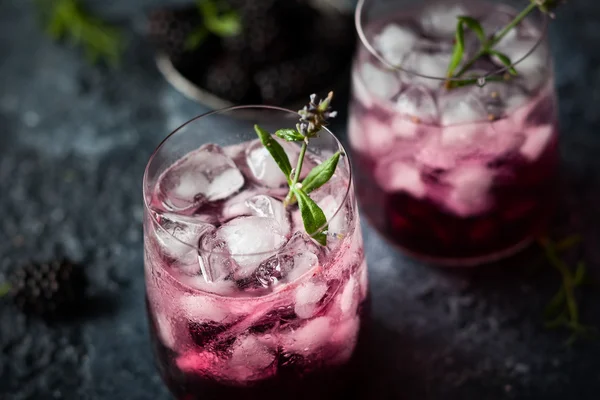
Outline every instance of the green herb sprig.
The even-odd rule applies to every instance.
[[[263,146],[267,149],[286,178],[289,188],[288,193],[284,201],[284,206],[288,207],[297,202],[303,221],[304,227],[307,233],[323,246],[327,243],[326,225],[327,221],[324,213],[314,200],[310,199],[309,193],[320,187],[330,180],[336,170],[340,157],[345,155],[339,151],[323,162],[312,169],[300,183],[300,177],[305,157],[310,139],[316,137],[321,130],[328,125],[328,121],[337,115],[337,111],[332,111],[330,105],[333,98],[333,92],[329,92],[328,96],[324,99],[318,100],[316,94],[310,95],[310,103],[298,112],[300,119],[295,129],[280,129],[275,132],[276,136],[288,142],[302,142],[296,167],[292,167],[287,154],[283,148],[273,136],[258,125],[253,126]]]
[[[471,17],[465,16],[457,16],[458,20],[455,35],[455,42],[452,55],[447,70],[447,79],[444,86],[449,89],[475,84],[482,85],[492,77],[487,77],[461,79],[470,69],[478,59],[485,56],[497,58],[506,68],[507,74],[502,78],[493,80],[507,80],[518,74],[509,56],[500,52],[494,48],[505,36],[528,16],[531,12],[537,8],[554,18],[553,10],[560,4],[561,0],[529,0],[529,4],[509,23],[496,33],[488,36],[479,21]],[[478,51],[459,68],[464,57],[465,45],[465,29],[471,30],[475,35],[480,43]]]
[[[561,286],[546,307],[545,312],[546,327],[550,329],[563,328],[568,329],[571,333],[565,344],[569,346],[573,345],[578,338],[589,338],[595,336],[597,332],[595,328],[586,326],[580,322],[580,318],[579,307],[576,295],[576,289],[589,282],[586,265],[583,261],[578,262],[574,269],[569,267],[565,261],[560,257],[560,253],[569,249],[581,242],[581,236],[572,236],[556,243],[547,238],[543,238],[539,239],[539,243],[543,249],[547,260],[560,274],[562,281]]]
[[[101,60],[112,66],[118,66],[124,47],[121,31],[92,15],[83,8],[78,0],[38,0],[37,3],[47,34],[55,40],[68,40],[74,44],[82,47],[89,62],[95,63]]]
[[[213,34],[220,37],[229,37],[238,35],[241,31],[242,26],[240,17],[238,13],[230,8],[223,1],[205,0],[196,0],[196,6],[202,18],[202,24],[195,29],[186,39],[185,45],[185,49],[189,51],[194,50],[202,44],[209,34]]]

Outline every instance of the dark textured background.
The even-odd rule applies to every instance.
[[[144,166],[152,150],[171,129],[205,110],[176,92],[158,74],[150,52],[140,35],[143,18],[134,2],[110,2],[110,15],[131,32],[124,66],[118,71],[90,67],[73,49],[53,44],[40,32],[28,0],[1,0],[0,5],[0,281],[11,268],[27,260],[46,260],[61,252],[84,265],[92,281],[85,317],[77,323],[47,325],[17,313],[5,300],[0,305],[0,398],[8,400],[35,399],[169,399],[167,392],[155,370],[149,346],[145,314],[141,226],[142,216],[141,182]],[[364,226],[372,289],[375,339],[363,382],[373,388],[373,399],[600,399],[600,342],[581,342],[571,349],[562,345],[568,334],[543,329],[542,308],[560,284],[558,274],[550,268],[532,269],[540,255],[534,249],[501,265],[481,268],[469,273],[448,272],[411,262],[388,247],[367,225]],[[557,233],[584,233],[585,245],[581,252],[600,283],[600,123],[600,2],[579,0],[562,9],[552,31],[561,114],[564,197],[556,225]],[[600,327],[600,289],[586,289],[582,306],[583,320]],[[333,130],[343,136],[344,127],[342,122]]]

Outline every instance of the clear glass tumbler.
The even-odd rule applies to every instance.
[[[160,373],[177,399],[325,399],[339,394],[352,379],[367,294],[367,273],[359,220],[353,189],[351,167],[346,157],[341,157],[335,175],[311,195],[327,216],[327,227],[319,228],[328,236],[326,245],[319,244],[306,235],[297,206],[285,207],[282,202],[287,192],[286,179],[258,139],[252,125],[256,123],[272,133],[281,128],[295,128],[298,113],[274,107],[242,106],[208,113],[189,121],[166,138],[152,155],[144,176],[145,219],[144,224],[147,304],[152,342]],[[317,138],[311,139],[302,174],[343,148],[331,132],[323,129]],[[279,140],[293,165],[299,154],[299,145]]]
[[[496,1],[474,0],[423,1],[359,0],[356,12],[356,25],[361,42],[353,64],[352,97],[348,131],[355,170],[357,194],[363,213],[384,237],[407,253],[438,264],[459,266],[479,264],[506,256],[525,246],[544,229],[553,211],[558,161],[557,107],[551,58],[546,37],[547,16],[529,1]],[[472,27],[472,20],[462,24],[461,35],[456,35],[459,15],[478,20],[481,31]],[[510,29],[503,29],[531,4],[531,11]],[[456,42],[462,43],[464,51],[451,69]]]

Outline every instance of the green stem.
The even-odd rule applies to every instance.
[[[293,194],[292,190],[298,182],[303,165],[303,161],[307,150],[308,144],[308,137],[306,137],[303,142],[300,152],[297,164],[294,175],[290,184],[290,189],[285,199],[284,204],[287,207],[292,201]]]
[[[493,36],[482,44],[478,52],[468,61],[465,64],[454,76],[454,78],[458,78],[468,71],[479,58],[487,54],[489,50],[498,43],[501,39],[507,35],[510,30],[514,28],[532,11],[538,6],[532,2],[519,14],[496,35]]]
[[[569,323],[579,324],[579,313],[577,304],[575,299],[574,288],[574,282],[568,267],[557,255],[553,246],[545,240],[542,243],[545,249],[546,254],[551,264],[559,271],[562,276],[563,284],[566,297],[567,308],[569,313]]]
[[[498,34],[493,36],[487,43],[488,48],[493,46],[499,42],[508,32],[525,19],[527,15],[537,7],[536,3],[532,2],[512,21],[506,26]]]

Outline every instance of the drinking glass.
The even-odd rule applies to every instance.
[[[353,64],[352,91],[348,131],[359,203],[368,220],[387,240],[409,254],[442,265],[463,266],[484,263],[507,256],[522,248],[544,229],[553,211],[558,159],[557,106],[552,65],[546,33],[548,16],[536,8],[504,36],[503,29],[530,2],[516,1],[419,1],[359,0],[355,15],[360,44]],[[483,31],[481,39],[474,30],[463,25],[464,53],[450,79],[448,74],[455,45],[458,16],[469,16],[478,20]],[[471,61],[481,50],[481,44],[500,37],[493,49],[497,51]]]
[[[189,121],[169,135],[159,146],[149,160],[143,182],[145,204],[144,237],[146,296],[152,343],[159,372],[177,399],[327,399],[340,394],[356,372],[356,349],[364,318],[367,289],[367,272],[359,219],[353,188],[351,167],[346,157],[341,157],[334,177],[309,195],[325,212],[328,224],[317,231],[326,233],[327,242],[325,246],[314,241],[305,233],[297,206],[284,207],[282,202],[288,190],[286,179],[257,138],[253,125],[257,124],[272,133],[281,128],[295,128],[298,113],[276,107],[240,106],[208,113]],[[302,174],[338,151],[346,153],[331,131],[324,129],[309,144]],[[294,143],[279,141],[295,166],[300,147]]]

